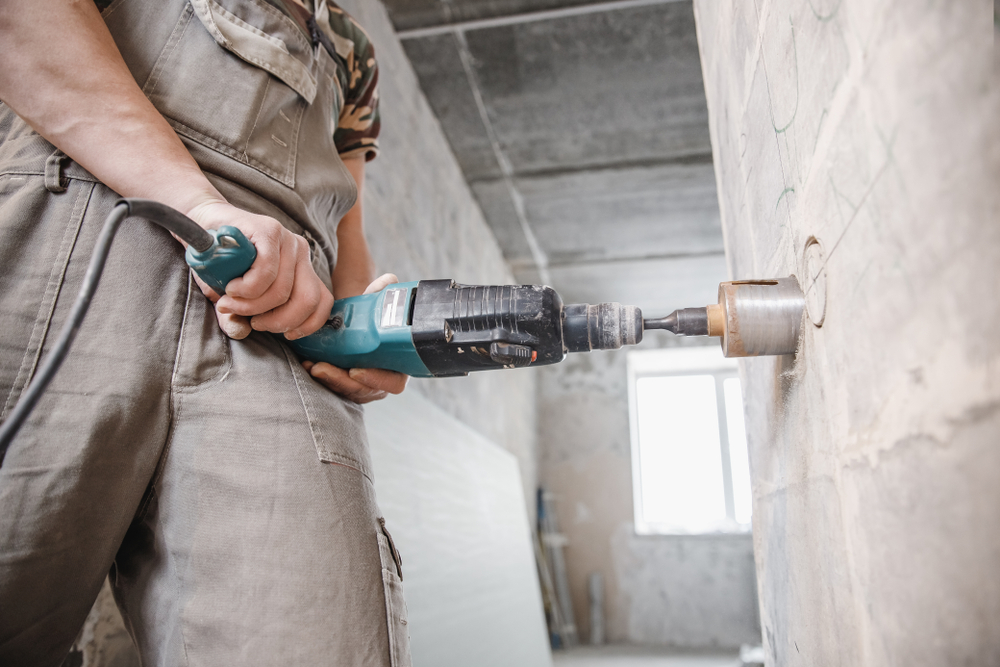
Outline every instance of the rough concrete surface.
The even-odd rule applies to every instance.
[[[1000,649],[1000,418],[1000,302],[992,294],[1000,282],[1000,230],[996,193],[1000,172],[1000,91],[996,79],[995,27],[987,0],[695,0],[728,262],[734,278],[798,275],[826,298],[825,315],[813,300],[805,332],[796,356],[747,360],[742,364],[754,502],[754,531],[765,645],[770,665],[878,666],[905,665],[996,665]],[[825,258],[807,274],[802,256],[811,237],[820,241]]]
[[[590,637],[587,580],[590,572],[601,571],[605,584],[607,641],[686,648],[733,647],[761,642],[757,621],[752,540],[749,535],[715,536],[641,536],[634,534],[632,479],[626,358],[628,350],[572,355],[560,365],[539,370],[541,466],[542,485],[555,494],[561,532],[568,536],[566,558],[575,618],[585,642]],[[650,333],[639,349],[677,345],[719,344],[716,340],[676,338],[665,332]]]
[[[510,283],[514,278],[466,183],[380,3],[345,0],[337,3],[358,19],[371,36],[379,62],[382,123],[381,156],[367,167],[365,201],[366,232],[379,270],[395,272],[401,280],[448,278],[470,283]],[[412,380],[407,391],[419,393],[488,439],[509,450],[517,459],[526,503],[533,503],[536,474],[535,378],[530,371],[484,373],[448,380]],[[126,632],[106,586],[83,630],[81,642],[84,664],[90,667],[127,667],[129,657],[116,657]],[[127,644],[122,655],[135,655]]]

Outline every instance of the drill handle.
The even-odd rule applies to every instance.
[[[230,281],[243,275],[252,266],[257,254],[254,245],[239,229],[228,225],[206,231],[213,237],[213,244],[204,251],[198,251],[190,244],[185,254],[186,262],[208,286],[221,296],[225,294],[226,286]]]
[[[256,248],[239,229],[229,226],[206,230],[182,213],[160,202],[136,198],[126,198],[119,201],[127,206],[129,215],[144,218],[163,227],[188,244],[185,256],[187,262],[200,278],[220,296],[224,295],[227,284],[233,279],[242,276],[252,265],[256,257]]]

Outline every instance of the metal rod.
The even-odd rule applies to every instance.
[[[643,329],[663,329],[678,335],[691,336],[704,336],[709,334],[709,324],[707,308],[688,308],[676,310],[666,317],[657,319],[644,319],[643,324]]]

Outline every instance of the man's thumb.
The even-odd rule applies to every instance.
[[[240,340],[244,339],[251,333],[252,329],[249,318],[244,316],[228,313],[220,313],[216,311],[217,319],[220,327],[227,336],[233,339]]]

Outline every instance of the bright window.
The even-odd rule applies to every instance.
[[[636,530],[640,533],[688,534],[749,531],[751,510],[750,482],[741,390],[734,360],[725,359],[717,347],[632,352],[629,356],[629,377],[635,517]]]

